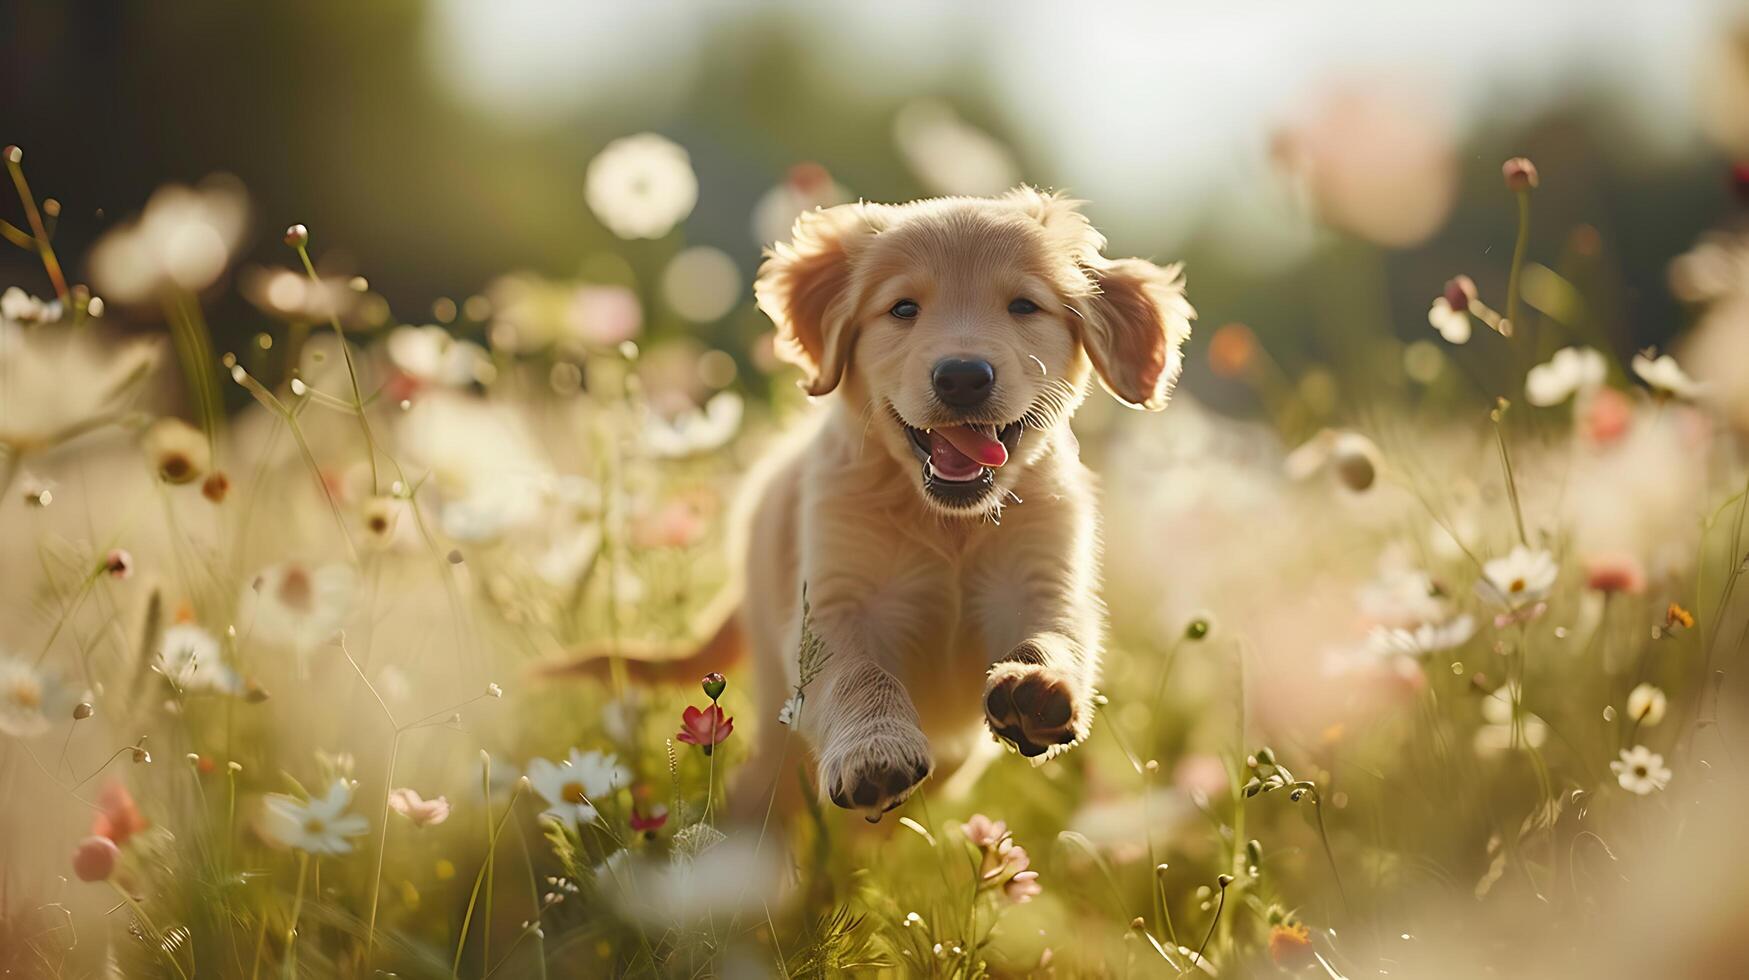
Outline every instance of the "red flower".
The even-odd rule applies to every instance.
[[[682,727],[676,736],[680,741],[700,746],[708,756],[713,747],[727,739],[733,730],[733,719],[726,716],[720,706],[713,704],[703,710],[689,706],[683,711]]]
[[[122,783],[112,780],[106,784],[100,793],[98,801],[100,811],[93,821],[91,834],[108,839],[117,845],[123,845],[133,835],[147,828],[149,824],[139,811],[131,795]]]
[[[1589,557],[1585,562],[1586,582],[1588,588],[1605,593],[1617,593],[1638,594],[1644,591],[1646,583],[1645,574],[1641,565],[1633,556],[1622,554],[1607,554]]]
[[[668,817],[668,812],[666,808],[660,805],[653,806],[647,814],[634,804],[629,821],[629,825],[633,831],[643,833],[652,833],[665,825]]]

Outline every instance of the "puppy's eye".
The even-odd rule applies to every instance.
[[[916,318],[920,312],[920,305],[913,300],[903,299],[896,303],[889,312],[894,317],[907,320]]]
[[[1040,308],[1037,304],[1027,298],[1015,298],[1008,306],[1008,312],[1013,315],[1022,316],[1039,312]]]

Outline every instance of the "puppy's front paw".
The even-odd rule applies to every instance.
[[[871,822],[878,820],[879,815],[900,805],[931,772],[933,765],[926,741],[919,731],[884,730],[860,733],[842,732],[819,761],[822,792],[840,808],[869,810]]]
[[[1065,676],[1041,664],[1009,661],[997,664],[989,673],[983,698],[987,724],[998,739],[1012,746],[1029,759],[1056,753],[1085,737],[1090,711],[1082,706],[1082,697]]]

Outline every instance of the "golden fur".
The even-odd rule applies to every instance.
[[[857,203],[802,214],[789,241],[771,248],[755,282],[758,304],[776,325],[779,352],[803,371],[807,391],[829,403],[814,429],[772,457],[751,489],[740,627],[755,654],[761,719],[773,718],[797,679],[801,592],[807,586],[814,630],[831,655],[807,691],[800,727],[814,754],[820,792],[837,804],[877,814],[898,804],[931,772],[959,765],[993,743],[978,723],[1038,762],[1084,740],[1091,724],[1104,618],[1098,595],[1099,534],[1093,478],[1080,462],[1068,422],[1094,375],[1121,402],[1151,411],[1165,406],[1192,318],[1176,267],[1103,257],[1104,241],[1072,200],[1023,187],[995,199],[945,198],[895,205]],[[971,420],[999,425],[1024,417],[1028,427],[987,497],[973,503],[944,503],[927,494],[903,423],[921,430],[966,421],[932,396],[931,365],[950,355],[982,357],[996,369],[994,391]],[[764,725],[746,783],[790,779],[777,771],[781,729]],[[913,320],[888,313],[901,298],[919,304]],[[1035,301],[1039,311],[1016,316],[1008,305],[1019,296]]]

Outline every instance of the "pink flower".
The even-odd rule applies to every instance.
[[[1586,584],[1588,588],[1607,594],[1617,593],[1636,594],[1643,592],[1646,584],[1644,570],[1637,559],[1628,554],[1602,554],[1588,557],[1585,561]]]
[[[700,746],[707,756],[711,754],[714,746],[726,740],[733,731],[733,719],[727,716],[719,705],[713,704],[703,710],[689,706],[683,711],[682,727],[675,737],[683,742]]]
[[[980,848],[986,849],[994,847],[1009,835],[1005,822],[994,820],[980,813],[972,815],[962,827],[962,831],[970,842]]]
[[[1030,870],[1021,872],[1015,875],[1004,884],[1003,889],[1005,895],[1009,900],[1019,904],[1028,902],[1034,897],[1042,893],[1042,887],[1038,881],[1038,873]]]
[[[1229,791],[1231,785],[1227,765],[1218,757],[1208,753],[1193,753],[1181,757],[1173,770],[1172,779],[1174,785],[1194,797],[1199,793],[1204,800],[1216,798]]]
[[[1603,387],[1591,394],[1583,407],[1581,421],[1582,431],[1591,443],[1598,446],[1606,446],[1617,442],[1628,430],[1632,422],[1633,406],[1628,396],[1613,388]]]
[[[113,872],[120,852],[114,841],[104,836],[93,835],[82,839],[72,858],[72,864],[75,875],[82,881],[94,882],[107,880]]]
[[[442,796],[432,799],[423,799],[418,792],[410,788],[396,788],[391,791],[387,801],[390,808],[408,819],[418,827],[424,827],[439,824],[448,819],[451,809],[446,797]]]
[[[131,795],[122,783],[112,780],[100,791],[98,800],[99,812],[92,822],[91,834],[106,838],[118,846],[125,844],[130,837],[150,826],[140,813]]]

